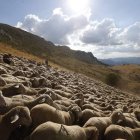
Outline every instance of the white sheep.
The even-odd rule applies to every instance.
[[[79,121],[80,125],[82,125],[82,126],[92,117],[101,117],[102,116],[101,113],[100,113],[96,111],[94,111],[90,109],[86,109],[82,111],[82,114]]]
[[[134,114],[137,120],[140,122],[140,107],[139,109],[135,109],[134,112]]]
[[[124,113],[125,119],[118,124],[125,127],[136,128],[140,128],[140,123],[135,116],[135,114],[131,113]]]
[[[70,125],[74,124],[78,119],[79,121],[79,118],[81,114],[81,109],[77,106],[72,107],[68,112],[58,110],[55,108],[49,105],[45,104],[39,104],[41,105],[37,105],[31,109],[31,115],[33,122],[33,128],[34,128],[39,125],[47,121],[50,121],[63,124]]]
[[[11,85],[7,85],[1,89],[3,93],[4,96],[8,97],[21,94],[24,95],[37,95],[37,91],[35,89],[27,87],[22,84],[13,84]]]
[[[46,103],[53,106],[58,107],[54,105],[56,104],[53,104],[53,102],[50,96],[48,95],[41,95],[35,99],[27,101],[28,100],[24,100],[24,95],[23,98],[18,98],[20,99],[16,98],[17,99],[13,98],[5,97],[3,96],[1,90],[0,93],[0,114],[3,114],[7,112],[11,109],[17,106],[25,106],[29,108],[30,109],[37,105],[38,104]],[[27,96],[26,94],[25,98]]]
[[[88,120],[84,125],[84,127],[93,126],[95,126],[99,131],[99,140],[102,138],[106,128],[110,125],[112,124],[116,124],[121,121],[125,119],[125,118],[122,112],[120,111],[114,111],[111,115],[110,117],[93,117]]]
[[[120,138],[122,139],[129,140],[139,140],[140,138],[140,128],[132,129],[128,127],[124,127],[117,125],[110,125],[106,130],[104,134],[104,136],[105,140],[112,140]]]
[[[9,137],[13,130],[14,131],[17,127],[22,126],[28,126],[30,125],[32,121],[30,116],[30,112],[28,108],[27,107],[23,107],[20,106],[16,107],[12,109],[7,113],[3,115],[0,115],[0,139],[3,140],[8,140]]]
[[[97,140],[98,136],[98,131],[95,127],[91,127],[83,128],[75,125],[71,126],[67,126],[62,124],[59,124],[51,122],[47,122],[45,123],[44,123],[40,125],[34,130],[30,136],[30,140],[47,140],[45,139],[50,140]]]
[[[5,80],[0,76],[0,86],[5,86],[7,84]]]

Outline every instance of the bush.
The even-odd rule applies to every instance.
[[[105,81],[107,82],[105,83],[111,86],[115,86],[114,87],[118,86],[119,82],[121,78],[118,74],[113,73],[109,73],[106,77]]]

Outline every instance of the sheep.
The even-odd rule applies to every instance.
[[[63,124],[70,125],[74,124],[77,120],[78,121],[82,111],[81,111],[80,107],[76,106],[72,107],[68,112],[58,110],[55,108],[49,105],[45,104],[39,104],[41,105],[37,105],[31,109],[31,115],[33,122],[33,128],[34,128],[40,124],[46,122],[46,121],[50,121]]]
[[[140,109],[135,109],[134,112],[134,114],[137,120],[140,121]]]
[[[3,86],[5,86],[7,84],[5,80],[0,76],[0,87]]]
[[[12,55],[10,54],[4,54],[3,57],[3,62],[10,65],[11,63],[12,65]]]
[[[111,105],[106,105],[108,106],[104,107],[97,106],[97,108],[103,111],[109,110],[112,111],[114,110],[114,107]]]
[[[110,116],[111,117],[93,117],[88,120],[84,125],[83,127],[94,126],[99,130],[99,136],[100,134],[99,139],[100,140],[102,138],[106,128],[110,125],[112,124],[116,124],[120,121],[124,120],[125,118],[122,112],[117,110],[113,112]]]
[[[72,91],[68,88],[62,85],[57,85],[57,87],[56,88],[61,90],[65,92],[72,93]]]
[[[9,74],[4,74],[2,75],[1,75],[4,80],[5,80],[8,85],[11,85],[9,84],[13,85],[13,84],[25,82],[26,81],[19,78],[20,77],[15,77]]]
[[[3,115],[0,115],[0,139],[3,140],[8,140],[10,135],[12,132],[13,131],[18,127],[20,126],[24,126],[29,127],[32,121],[30,116],[30,112],[28,108],[27,107],[23,107],[20,106],[16,107],[10,110],[10,111]]]
[[[11,75],[16,76],[24,76],[25,77],[26,76],[25,72],[21,70],[18,70],[16,71]]]
[[[3,93],[4,96],[8,97],[21,94],[24,95],[36,95],[37,93],[38,92],[34,89],[26,87],[22,84],[14,84],[12,85],[8,85],[4,87],[1,89]]]
[[[4,96],[8,97],[16,95],[19,95],[21,93],[20,90],[20,84],[11,84],[13,85],[8,85],[6,86],[1,89]]]
[[[44,123],[40,125],[32,132],[30,136],[30,140],[47,140],[45,139],[50,140],[97,140],[98,136],[98,130],[94,127],[81,128],[81,127],[75,125],[71,126],[69,126],[65,125],[52,122],[49,121],[49,122]]]
[[[38,92],[38,94],[46,94],[51,95],[49,96],[53,99],[51,100],[67,100],[67,98],[57,94],[51,89],[49,88],[41,88]]]
[[[36,88],[41,87],[51,87],[51,84],[49,80],[44,78],[44,77],[39,78],[35,77],[30,80],[32,84],[32,87]]]
[[[38,93],[35,89],[27,87],[22,84],[20,84],[19,87],[21,94],[26,95],[37,95]]]
[[[7,74],[6,68],[5,70],[3,67],[0,67],[0,75],[5,74]]]
[[[138,121],[137,120],[134,115],[135,114],[128,113],[124,113],[125,119],[120,122],[119,121],[119,125],[132,128],[140,128],[140,122]]]
[[[84,100],[84,96],[83,93],[79,93],[75,94],[69,99],[73,100],[78,99],[76,98]]]
[[[38,104],[47,103],[51,105],[54,105],[52,100],[50,96],[46,95],[41,95],[35,99],[30,101],[25,100],[21,99],[17,99],[15,101],[15,99],[13,100],[12,98],[4,97],[2,94],[2,92],[0,92],[0,103],[1,101],[0,108],[0,114],[3,114],[7,112],[11,109],[17,106],[25,106],[29,108],[30,109],[37,105]]]
[[[109,116],[111,112],[112,111],[103,111],[99,109],[96,108],[94,104],[94,107],[93,104],[91,104],[87,103],[89,104],[84,104],[82,107],[83,111],[85,109],[89,109],[93,110],[97,112],[99,112],[103,115],[100,116]]]
[[[60,90],[55,90],[55,94],[56,93],[61,96],[68,98],[70,98],[72,95],[72,93],[67,92]]]
[[[61,105],[62,105],[66,107],[68,107],[73,104],[77,104],[80,108],[83,104],[83,101],[80,99],[71,100],[67,99],[68,100],[56,100],[53,102]]]
[[[92,117],[102,117],[101,113],[94,111],[90,109],[86,109],[82,111],[82,114],[79,120],[80,125],[82,126]]]
[[[107,128],[104,134],[104,136],[105,140],[112,140],[120,138],[122,139],[129,140],[139,140],[140,138],[140,128],[133,129],[128,127],[124,127],[117,125],[111,125],[108,127]]]
[[[2,57],[3,59],[3,57],[0,53],[0,63],[3,63]]]
[[[30,101],[35,99],[35,97],[34,96],[24,95],[14,95],[16,96],[12,96],[11,99],[14,101],[22,100],[23,101]],[[7,96],[7,98],[8,98],[8,97]]]

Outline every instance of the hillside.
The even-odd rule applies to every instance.
[[[38,36],[34,35],[30,33],[14,27],[4,24],[0,24],[0,42],[2,42],[11,45],[11,46],[23,51],[36,55],[36,56],[45,57],[53,61],[59,61],[59,57],[66,59],[72,58],[75,60],[77,60],[85,62],[91,64],[101,64],[101,62],[96,59],[92,54],[93,53],[88,53],[81,51],[75,51],[66,46],[56,46],[51,42],[44,39]]]
[[[112,69],[118,72],[123,79],[123,85],[125,86],[121,87],[125,90],[128,90],[132,92],[134,92],[138,94],[140,94],[140,65],[134,65],[130,64],[132,65],[125,65],[117,66],[113,66]]]
[[[130,92],[139,94],[139,83],[134,80],[128,78],[129,74],[125,76],[125,75],[120,72],[122,70],[116,70],[113,66],[113,68],[109,66],[104,65],[93,56],[92,53],[88,53],[81,51],[76,51],[72,50],[66,46],[56,46],[51,42],[44,40],[44,39],[37,36],[24,31],[7,25],[1,24],[0,27],[0,52],[3,53],[10,53],[17,56],[21,56],[25,57],[29,59],[32,59],[36,61],[45,61],[46,57],[49,61],[49,64],[60,69],[77,72],[77,73],[81,73],[87,76],[101,81],[105,83],[106,83],[106,79],[109,74],[112,73],[119,75],[120,77],[119,83],[115,86],[123,90],[126,90]],[[132,83],[131,84],[129,88],[128,83]]]

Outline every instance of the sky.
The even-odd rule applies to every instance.
[[[131,57],[140,56],[140,7],[140,0],[0,0],[0,22],[14,26],[43,37],[47,40],[51,41],[57,45],[64,45],[68,46],[72,49],[76,50],[80,50],[88,52],[92,52],[95,57],[100,58],[104,58],[127,57]]]

